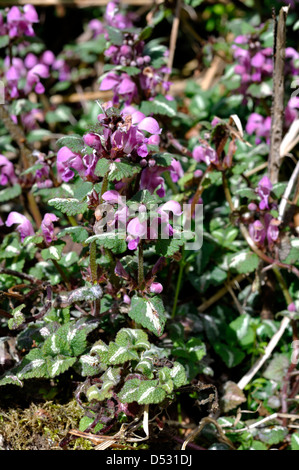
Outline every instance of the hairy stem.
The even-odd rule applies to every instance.
[[[179,268],[179,272],[176,287],[174,301],[172,313],[171,317],[172,319],[175,317],[177,308],[177,304],[180,291],[181,287],[183,273],[185,265],[184,256],[184,245],[182,248],[182,258],[180,262]]]
[[[143,254],[143,247],[142,242],[141,240],[138,246],[138,282],[139,288],[143,288],[142,287],[144,283],[144,273]]]

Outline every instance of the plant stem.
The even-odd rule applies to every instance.
[[[69,281],[63,270],[56,260],[52,259],[52,261],[57,270],[61,276],[67,287],[70,291],[72,289]]]
[[[272,183],[274,184],[278,182],[279,173],[281,161],[280,148],[282,140],[284,117],[284,76],[286,33],[286,21],[289,7],[282,7],[279,13],[278,22],[275,17],[274,40],[274,60],[273,83],[273,102],[271,120],[271,133],[270,142],[269,165],[269,177]]]
[[[90,265],[90,269],[91,273],[92,283],[95,284],[97,283],[97,273],[96,254],[96,242],[94,241],[90,243],[89,257]]]
[[[138,246],[138,285],[141,289],[144,283],[144,274],[143,255],[143,247],[142,242],[141,240]]]
[[[176,313],[178,299],[181,286],[183,273],[185,265],[184,254],[184,245],[182,248],[182,258],[180,262],[178,278],[177,281],[175,294],[173,308],[171,317],[172,319],[175,317]]]
[[[180,18],[181,8],[181,0],[177,0],[175,12],[175,16],[173,21],[170,39],[169,52],[168,62],[167,67],[169,70],[165,77],[165,80],[168,81],[172,69],[175,52],[176,45],[179,29]]]

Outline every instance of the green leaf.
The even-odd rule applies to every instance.
[[[135,360],[139,361],[139,357],[137,352],[133,350],[119,345],[113,342],[109,342],[108,359],[108,363],[111,364],[117,365],[118,364],[123,364],[128,361]]]
[[[118,392],[118,397],[122,403],[131,403],[135,401],[137,401],[138,396],[138,392],[141,382],[139,379],[135,378],[136,379],[131,379],[126,381],[123,387],[119,393]]]
[[[101,340],[98,340],[93,346],[90,351],[90,355],[97,354],[101,361],[101,362],[106,363],[108,363],[108,353],[109,349],[108,345]]]
[[[275,199],[279,199],[284,193],[288,183],[286,182],[279,182],[274,184],[272,189],[271,192]]]
[[[148,378],[150,379],[153,378],[153,363],[151,359],[149,358],[144,357],[139,361],[134,370],[138,372],[140,372]]]
[[[32,349],[24,358],[21,363],[16,374],[19,379],[38,378],[47,377],[48,375],[47,366],[45,357],[40,349]]]
[[[68,293],[67,298],[67,303],[70,304],[77,302],[84,301],[91,302],[95,300],[100,299],[103,295],[103,291],[100,285],[93,285],[91,286],[85,286],[74,290]]]
[[[121,31],[121,30],[118,29],[111,26],[107,26],[106,24],[105,28],[107,31],[109,38],[110,41],[113,45],[118,46],[122,45],[123,39],[123,35]]]
[[[30,143],[36,142],[40,142],[46,137],[51,137],[52,135],[51,131],[44,129],[40,128],[42,129],[35,129],[29,132],[27,136],[27,142]]]
[[[52,378],[63,373],[67,370],[72,366],[73,366],[77,359],[74,357],[67,357],[59,355],[58,355],[54,357],[56,358],[51,357],[47,357],[46,361],[47,367],[47,375]]]
[[[148,336],[143,330],[139,329],[122,328],[117,334],[115,340],[116,344],[126,348],[143,349],[150,349],[150,344],[148,341]]]
[[[87,230],[84,228],[80,226],[74,226],[63,229],[58,235],[58,238],[61,238],[67,235],[70,235],[73,241],[77,243],[81,243],[85,242],[89,235]]]
[[[0,386],[11,385],[16,385],[21,387],[23,386],[23,382],[15,375],[11,372],[13,371],[8,371],[10,372],[5,373],[0,380]]]
[[[233,344],[236,339],[241,346],[247,347],[253,344],[255,340],[255,334],[253,329],[250,325],[250,316],[247,314],[243,314],[229,324],[228,331],[227,340],[231,335]]]
[[[146,205],[157,204],[160,202],[160,198],[156,195],[155,194],[151,194],[148,190],[139,190],[128,202],[127,200],[128,205],[131,203],[138,203]]]
[[[103,370],[102,364],[98,356],[94,354],[85,354],[80,357],[79,362],[82,368],[81,371],[81,375],[84,377],[96,375],[102,370]]]
[[[157,95],[153,101],[144,101],[142,102],[140,107],[140,111],[146,115],[156,114],[161,115],[166,115],[170,117],[175,117],[177,114],[176,102],[167,100],[163,95]]]
[[[17,197],[22,194],[22,189],[20,185],[16,183],[14,186],[5,188],[1,190],[0,191],[0,201],[1,203],[13,199]]]
[[[140,165],[135,163],[135,164],[123,161],[119,162],[114,162],[110,163],[109,167],[108,178],[109,181],[115,181],[113,180],[119,181],[123,179],[123,178],[127,178],[131,177],[135,174],[139,173],[142,169]]]
[[[62,251],[65,245],[65,242],[61,241],[55,241],[55,243],[54,243],[47,248],[41,251],[41,255],[44,260],[52,259],[57,261],[61,259],[62,253]]]
[[[276,354],[270,361],[266,369],[263,374],[264,377],[270,380],[273,380],[279,383],[281,383],[283,380],[286,374],[287,370],[289,366],[289,361],[287,357],[283,354]]]
[[[291,446],[292,450],[299,450],[299,432],[296,432],[292,434],[291,441]]]
[[[239,349],[236,348],[223,343],[218,342],[213,344],[214,349],[215,351],[221,358],[229,368],[235,367],[237,365],[242,362],[245,357],[245,356],[244,352]]]
[[[91,386],[87,391],[87,396],[89,400],[93,400],[102,401],[106,399],[111,397],[113,393],[113,387],[119,383],[120,379],[120,368],[110,368],[101,376],[102,385],[100,389],[97,385]]]
[[[274,425],[276,426],[260,429],[259,428],[258,433],[257,435],[258,439],[265,443],[269,445],[273,445],[278,444],[283,441],[288,434],[288,429],[284,427],[279,425]]]
[[[23,312],[22,314],[22,309],[26,306],[25,304],[21,304],[21,305],[15,308],[11,313],[13,317],[8,320],[8,328],[12,330],[17,328],[24,323],[25,319]]]
[[[183,365],[178,362],[174,362],[173,366],[170,370],[170,376],[173,381],[175,388],[178,388],[188,383],[186,372]]]
[[[55,357],[58,355],[72,357],[81,355],[85,350],[86,346],[86,337],[87,333],[84,329],[80,329],[80,326],[77,327],[74,323],[70,323],[62,326],[55,332],[48,337],[45,341],[42,347],[43,354],[46,356],[50,356]]]
[[[151,35],[153,30],[152,26],[146,26],[141,32],[139,36],[140,41],[141,40],[145,40],[148,39]]]
[[[102,158],[97,162],[95,170],[95,175],[99,176],[104,177],[107,172],[108,172],[111,161],[105,158]]]
[[[136,294],[132,299],[130,311],[128,313],[132,319],[158,336],[162,335],[166,319],[164,307],[162,300],[157,296],[149,298],[138,297]]]
[[[126,240],[125,242],[124,237],[119,237],[116,235],[112,233],[102,233],[104,234],[100,234],[94,235],[85,240],[85,243],[91,243],[95,241],[100,245],[112,251],[113,253],[118,254],[124,253],[126,251],[127,247]]]
[[[171,257],[180,250],[180,249],[186,242],[194,237],[194,234],[191,232],[185,231],[180,232],[181,237],[179,238],[167,238],[169,239],[158,238],[157,243],[156,241],[155,250],[158,255],[166,257]]]
[[[234,254],[228,258],[228,262],[229,268],[235,270],[239,273],[245,274],[248,273],[252,272],[256,270],[259,264],[259,256],[254,253],[250,251],[244,250],[236,254]]]
[[[154,155],[153,157],[155,160],[157,165],[160,166],[164,167],[168,167],[171,165],[173,158],[174,158],[172,154],[166,153],[162,153],[164,154]]]
[[[9,35],[1,35],[0,38],[0,48],[4,48],[5,47],[9,44],[10,40]]]
[[[78,214],[82,214],[87,211],[88,207],[88,206],[87,202],[80,202],[78,199],[74,198],[53,198],[48,201],[48,204],[54,206],[55,208],[63,213],[65,213],[70,216],[73,216]]]
[[[67,147],[75,153],[80,153],[84,147],[84,144],[82,136],[73,134],[75,135],[73,135],[65,136],[59,139],[56,143],[59,149],[65,146]]]
[[[138,391],[137,398],[137,402],[140,404],[149,404],[160,403],[164,400],[166,396],[166,392],[165,390],[158,386],[158,380],[146,380],[141,382]]]

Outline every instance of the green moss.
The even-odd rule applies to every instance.
[[[80,420],[82,417],[82,410],[73,399],[65,405],[55,404],[51,401],[39,404],[31,403],[29,407],[25,409],[17,408],[0,409],[0,449],[5,450],[42,450],[59,449],[59,443],[67,436],[69,429],[78,429]],[[67,445],[67,449],[87,450],[92,448],[91,444],[84,439],[72,439]]]

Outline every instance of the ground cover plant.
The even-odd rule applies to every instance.
[[[0,11],[0,233],[0,449],[36,449],[209,450],[299,450],[298,372],[299,250],[299,164],[298,160],[299,100],[298,2],[207,2],[200,0],[162,2],[140,2],[139,6],[113,1],[99,8],[93,4],[48,6],[7,2]]]

